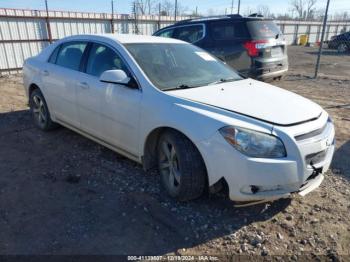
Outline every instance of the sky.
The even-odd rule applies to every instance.
[[[48,0],[49,8],[53,10],[67,10],[93,12],[111,12],[111,0]],[[190,10],[195,10],[198,6],[198,13],[206,15],[209,9],[217,13],[224,13],[225,9],[229,12],[231,11],[231,6],[232,0],[177,0],[181,5],[186,7]],[[241,11],[243,14],[245,10],[250,9],[254,10],[259,5],[267,5],[272,13],[287,13],[290,9],[290,0],[241,0]],[[0,8],[14,8],[37,9],[37,10],[45,8],[44,0],[0,0]],[[330,5],[330,13],[346,11],[350,12],[350,0],[331,0]],[[132,0],[114,0],[115,12],[118,13],[128,14],[131,10],[131,4]],[[326,6],[326,0],[317,0],[317,7],[321,8]],[[237,6],[238,0],[234,0],[234,8],[233,13],[237,13]]]

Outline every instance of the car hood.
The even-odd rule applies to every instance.
[[[200,87],[198,88],[182,89],[169,91],[166,93],[182,98],[198,102],[244,115],[254,118],[276,125],[286,126],[299,124],[308,121],[318,118],[322,112],[322,108],[315,103],[303,97],[296,94],[272,85],[251,79],[245,79],[243,80]]]

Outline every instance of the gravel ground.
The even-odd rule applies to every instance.
[[[322,255],[326,258],[349,260],[350,250],[350,120],[349,107],[350,99],[349,56],[339,56],[329,52],[322,60],[321,77],[316,80],[310,78],[315,58],[315,48],[289,47],[291,70],[285,80],[273,83],[309,98],[326,107],[336,125],[337,149],[332,167],[320,188],[304,197],[294,195],[290,198],[250,207],[236,208],[225,196],[220,194],[205,196],[198,200],[187,203],[178,203],[159,190],[159,178],[156,173],[145,173],[139,165],[65,128],[46,133],[41,132],[34,128],[27,107],[20,76],[0,77],[0,254],[143,254],[162,255],[166,254],[187,255],[223,255],[242,254],[254,256],[279,255],[288,255],[291,260]]]

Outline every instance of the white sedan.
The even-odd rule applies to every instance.
[[[60,124],[142,164],[145,170],[157,167],[164,188],[172,196],[182,201],[198,198],[208,188],[213,192],[227,185],[230,199],[247,204],[257,203],[286,197],[295,192],[305,195],[320,185],[331,162],[334,151],[334,126],[326,111],[313,102],[298,95],[263,82],[243,78],[230,68],[203,50],[182,41],[167,38],[133,35],[112,35],[81,35],[64,38],[49,46],[37,56],[26,60],[24,66],[24,85],[35,124],[42,130],[49,130]]]

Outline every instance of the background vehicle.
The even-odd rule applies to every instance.
[[[250,79],[243,79],[230,67],[196,46],[174,39],[135,35],[83,35],[64,38],[51,45],[36,57],[28,59],[24,65],[24,84],[35,125],[42,130],[50,130],[57,122],[143,165],[145,170],[157,167],[160,172],[162,185],[170,195],[179,200],[189,200],[201,196],[206,187],[217,188],[226,183],[229,189],[229,197],[233,200],[253,203],[278,199],[294,192],[305,194],[318,187],[324,179],[323,174],[329,168],[334,150],[334,127],[327,113],[318,105],[298,95],[268,84]]]
[[[239,15],[227,15],[229,16],[207,17],[196,19],[185,20],[160,30],[154,33],[155,36],[169,37],[176,38],[191,43],[204,49],[222,60],[245,76],[261,79],[279,78],[288,71],[288,67],[287,46],[283,36],[278,27],[272,20],[263,18],[256,15],[252,15],[248,17],[243,17]]]
[[[338,52],[345,52],[350,50],[350,32],[346,32],[342,34],[341,34],[331,37],[331,41],[330,39],[327,43],[329,48],[338,50]]]

